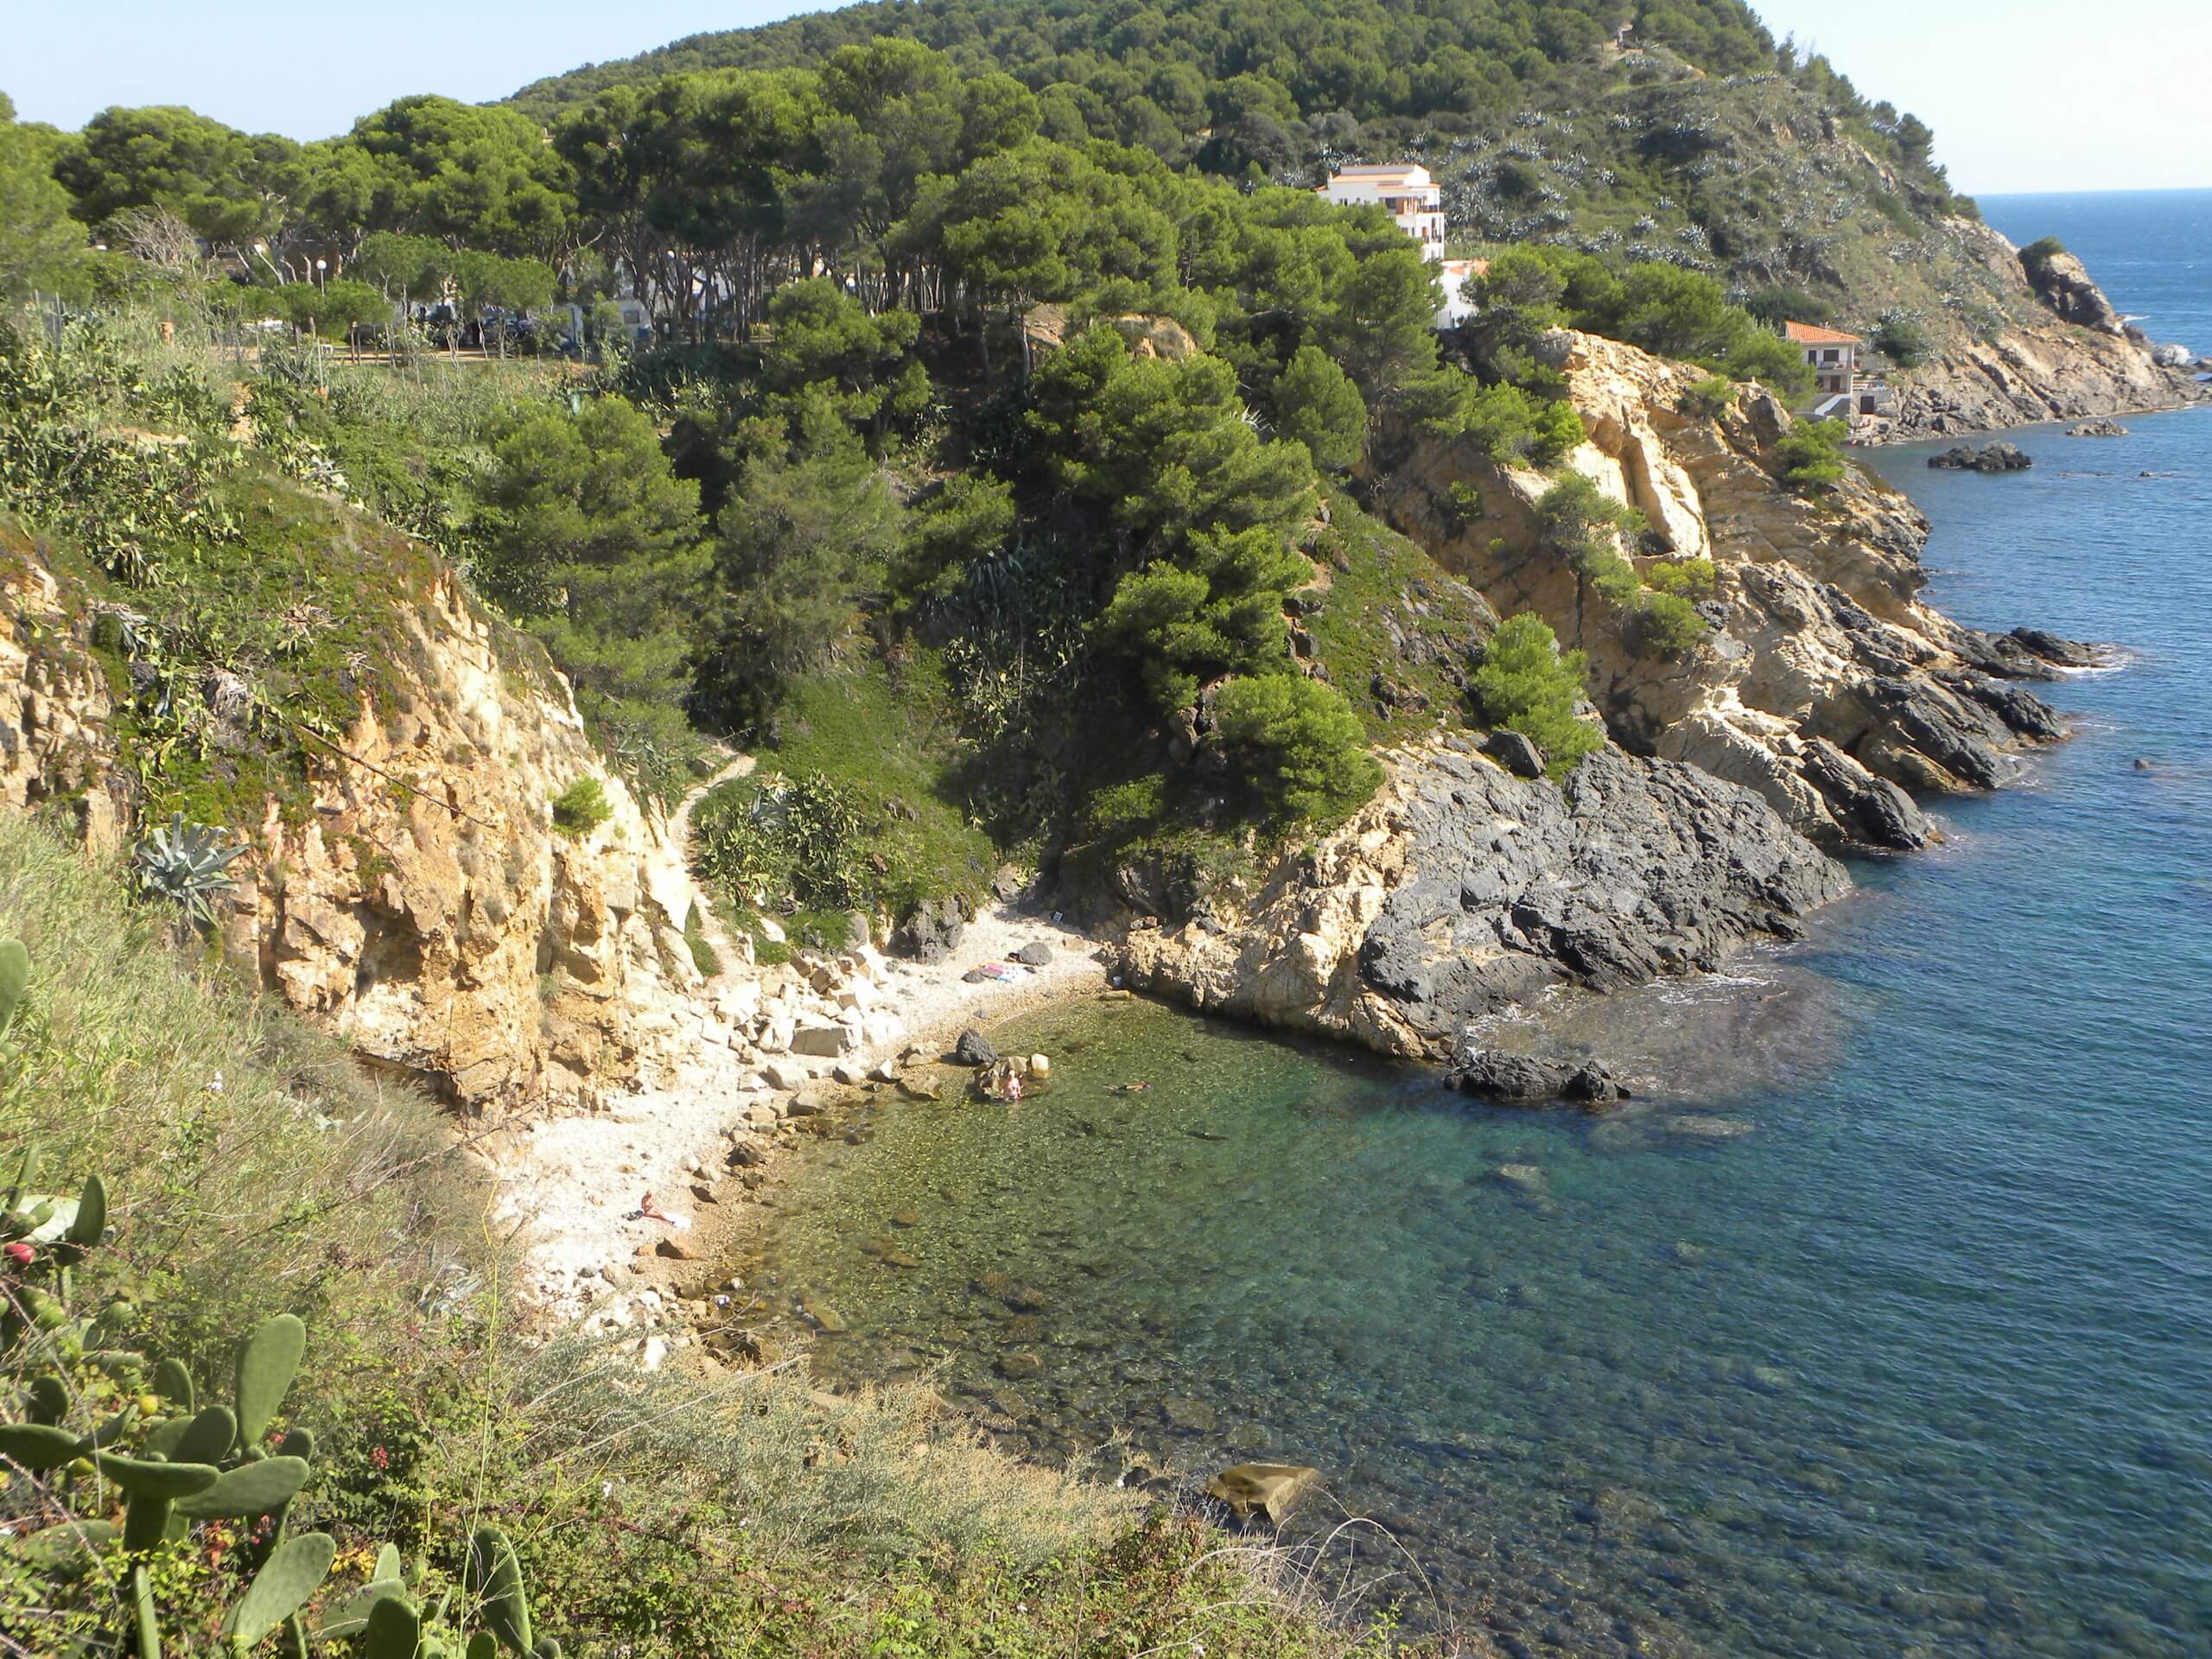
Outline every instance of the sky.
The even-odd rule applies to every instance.
[[[645,8],[591,0],[478,0],[451,13],[302,4],[300,0],[234,0],[194,10],[185,28],[173,0],[8,0],[0,29],[0,89],[13,96],[21,117],[73,129],[108,104],[184,103],[238,127],[315,139],[344,130],[355,118],[408,92],[434,92],[471,101],[500,98],[531,80],[593,61],[627,56],[693,33],[741,27],[819,7],[783,0],[666,0]],[[2090,9],[2074,0],[1752,0],[1772,29],[1824,52],[1871,99],[1885,99],[1929,123],[1955,184],[1973,194],[2212,187],[2212,0],[2111,0]]]

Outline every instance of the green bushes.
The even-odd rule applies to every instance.
[[[1717,570],[1712,558],[1701,556],[1692,559],[1656,563],[1644,572],[1643,580],[1649,588],[1662,593],[1679,595],[1693,601],[1710,598],[1717,588]]]
[[[1538,745],[1554,777],[1561,776],[1585,755],[1604,747],[1603,729],[1575,717],[1574,709],[1583,697],[1587,661],[1581,652],[1560,652],[1553,629],[1534,613],[1520,613],[1501,623],[1487,645],[1483,661],[1473,675],[1471,688],[1477,708],[1490,723],[1521,733]]]
[[[1567,399],[1531,393],[1515,385],[1503,382],[1491,385],[1470,385],[1455,404],[1451,418],[1452,427],[1500,465],[1545,467],[1556,463],[1580,444],[1586,435],[1578,412]]]
[[[1909,313],[1892,312],[1881,318],[1872,336],[1872,344],[1901,370],[1920,366],[1936,355],[1936,346],[1924,323]]]
[[[844,911],[867,897],[863,809],[854,792],[824,773],[801,770],[785,776],[728,785],[709,795],[693,815],[701,873],[746,899],[773,910]]]
[[[1817,495],[1832,492],[1845,476],[1844,448],[1849,435],[1848,423],[1840,419],[1799,422],[1776,443],[1776,453],[1784,482],[1801,493]]]
[[[1657,355],[1694,362],[1737,381],[1758,380],[1788,397],[1810,390],[1814,374],[1801,355],[1745,308],[1729,303],[1721,284],[1710,275],[1652,260],[1616,268],[1595,256],[1541,245],[1511,249],[1493,260],[1488,273],[1468,283],[1468,296],[1481,308],[1473,329],[1494,375],[1532,385],[1542,375],[1530,373],[1535,338],[1547,328],[1568,327],[1625,341]]]
[[[2020,249],[2019,260],[2032,281],[2041,283],[2054,259],[2069,253],[2064,244],[2054,236],[2045,236]]]
[[[1552,487],[1536,504],[1540,542],[1621,613],[1624,642],[1640,653],[1667,658],[1686,658],[1709,635],[1708,626],[1685,594],[1697,582],[1696,575],[1670,575],[1649,586],[1618,550],[1620,537],[1641,534],[1646,523],[1640,512],[1602,495],[1587,479],[1575,473]],[[1710,578],[1713,569],[1708,560],[1701,574]]]
[[[1275,673],[1235,679],[1222,689],[1217,708],[1217,732],[1243,785],[1279,820],[1332,828],[1365,803],[1382,782],[1382,768],[1365,750],[1363,728],[1334,689],[1299,675]]]
[[[1726,376],[1715,374],[1700,378],[1684,390],[1683,401],[1686,407],[1697,413],[1710,416],[1718,416],[1733,406],[1737,391],[1736,384]]]
[[[611,818],[613,809],[605,794],[603,786],[597,776],[587,774],[575,779],[551,804],[552,823],[557,831],[570,839],[582,839]]]

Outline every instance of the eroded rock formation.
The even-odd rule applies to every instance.
[[[697,893],[658,814],[644,809],[592,751],[563,684],[504,649],[448,577],[399,613],[412,638],[391,643],[406,677],[380,707],[363,698],[354,727],[318,757],[306,800],[266,801],[245,824],[251,847],[217,917],[234,959],[257,965],[264,983],[371,1058],[405,1070],[470,1109],[595,1100],[697,1063],[707,1027],[729,1024],[707,1000],[683,929]],[[95,844],[120,845],[134,805],[118,766],[113,701],[103,665],[88,652],[86,606],[27,543],[0,559],[0,807],[66,810]],[[605,823],[573,839],[554,830],[550,803],[580,778],[599,779],[610,811]]]
[[[1367,480],[1373,505],[1504,614],[1534,610],[1592,660],[1595,697],[1613,738],[1631,751],[1690,764],[1761,794],[1792,827],[1822,842],[1917,847],[1929,830],[1906,793],[1989,788],[2009,774],[2017,747],[2056,734],[2055,717],[2011,680],[2051,677],[2055,668],[2022,639],[1964,628],[1920,601],[1926,521],[1908,499],[1854,468],[1832,493],[1804,497],[1779,483],[1774,446],[1791,422],[1774,398],[1753,390],[1718,416],[1705,413],[1690,390],[1699,373],[1608,339],[1575,334],[1563,357],[1569,390],[1589,436],[1569,461],[1607,496],[1637,508],[1649,526],[1632,561],[1645,572],[1669,563],[1712,560],[1714,586],[1700,607],[1713,630],[1706,645],[1680,658],[1652,654],[1627,616],[1539,542],[1535,504],[1554,480],[1541,474],[1497,466],[1468,442],[1421,438]]]

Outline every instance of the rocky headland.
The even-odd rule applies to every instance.
[[[1918,849],[1940,834],[1916,799],[1995,788],[2015,772],[2022,749],[2063,735],[2061,722],[2028,685],[2097,660],[2093,648],[2029,628],[1998,636],[1961,626],[1921,601],[1925,518],[1903,497],[1856,467],[1827,495],[1793,493],[1777,477],[1776,445],[1792,423],[1778,403],[1754,390],[1719,414],[1704,411],[1691,391],[1697,373],[1610,340],[1560,336],[1554,355],[1590,437],[1569,464],[1649,524],[1632,556],[1643,572],[1674,562],[1711,561],[1713,585],[1699,607],[1710,632],[1694,651],[1656,655],[1642,644],[1632,620],[1541,543],[1535,505],[1553,479],[1495,462],[1471,443],[1411,437],[1362,480],[1369,504],[1503,614],[1534,610],[1592,663],[1592,703],[1612,742],[1556,782],[1516,774],[1510,749],[1461,737],[1389,754],[1386,789],[1342,830],[1179,918],[1124,917],[1123,958],[1133,983],[1197,1007],[1352,1041],[1389,1054],[1453,1062],[1488,1093],[1530,1093],[1483,1077],[1468,1027],[1555,985],[1599,991],[1718,965],[1745,943],[1797,937],[1806,916],[1850,887],[1837,850]],[[1567,1065],[1532,1092],[1604,1092]]]
[[[2054,421],[2075,421],[2173,408],[2212,399],[2190,349],[2158,345],[2122,317],[2076,256],[2063,251],[2040,255],[2027,264],[2012,241],[1978,219],[1948,218],[1927,234],[1965,278],[1978,279],[1989,296],[1983,323],[1954,330],[1930,362],[1889,373],[1898,397],[1894,412],[1870,429],[1869,442],[1897,442],[1957,435]]]

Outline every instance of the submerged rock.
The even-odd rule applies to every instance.
[[[1169,1395],[1162,1398],[1160,1403],[1161,1415],[1171,1430],[1185,1433],[1211,1433],[1218,1422],[1216,1408],[1206,1402],[1192,1397]]]
[[[1669,1117],[1667,1126],[1673,1133],[1695,1138],[1712,1140],[1734,1139],[1751,1134],[1756,1126],[1745,1120],[1712,1115],[1684,1114]]]
[[[2012,629],[2010,636],[2032,654],[2050,663],[2066,667],[2084,668],[2098,666],[2101,657],[2097,646],[2088,642],[2072,640],[2042,629],[2023,626]]]
[[[1492,1049],[1463,1050],[1445,1080],[1448,1085],[1466,1093],[1505,1102],[1530,1103],[1562,1099],[1595,1103],[1629,1098],[1630,1092],[1603,1062],[1593,1059],[1555,1059]]]
[[[1231,1466],[1216,1474],[1206,1488],[1206,1495],[1226,1505],[1237,1520],[1247,1524],[1260,1517],[1280,1528],[1319,1482],[1319,1471],[1311,1466],[1270,1463],[1249,1463]]]
[[[2127,429],[2111,419],[2099,418],[2083,422],[2068,429],[2066,435],[2073,437],[2115,437],[2127,435]]]

